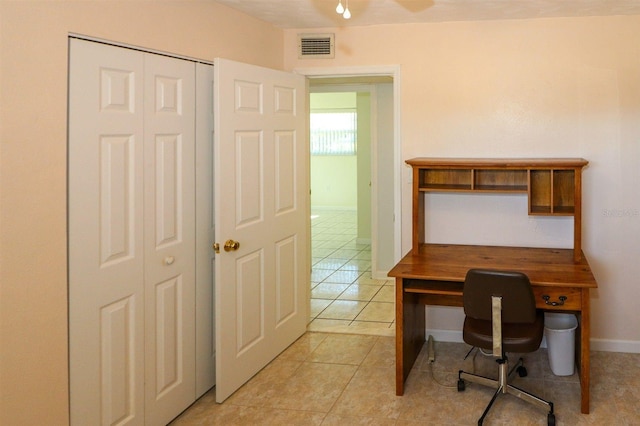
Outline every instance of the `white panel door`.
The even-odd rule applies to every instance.
[[[195,400],[195,66],[193,62],[151,54],[145,54],[145,102],[144,106],[145,134],[144,156],[145,190],[145,243],[145,423],[150,424],[166,424]]]
[[[212,365],[196,364],[196,315],[211,318],[212,280],[210,247],[212,219],[211,159],[199,163],[200,172],[208,181],[201,201],[209,209],[198,214],[205,217],[204,253],[207,257],[201,283],[209,301],[196,305],[196,208],[195,63],[72,38],[70,42],[69,133],[69,296],[71,424],[166,424],[196,399],[196,369],[204,371],[208,381],[202,381],[202,386],[212,386]],[[208,110],[200,119],[207,135],[200,139],[200,153],[211,150],[212,116],[210,99]],[[203,347],[203,363],[212,362],[212,324],[205,324]],[[208,75],[209,99],[212,91],[212,71],[209,65]]]
[[[307,110],[305,96],[306,85],[304,77],[226,60],[215,60],[215,193],[217,236],[221,251],[216,258],[215,324],[216,328],[216,401],[222,402],[303,333],[308,321],[309,264],[308,149],[306,125]]]
[[[100,424],[144,424],[144,339],[143,156],[143,57],[139,52],[73,39],[71,45],[69,97],[69,254],[70,418],[73,425]]]
[[[196,206],[196,371],[196,397],[199,397],[215,385],[215,345],[214,322],[214,287],[215,253],[212,249],[215,237],[213,169],[214,118],[213,113],[213,87],[214,69],[212,65],[197,63],[196,68]]]

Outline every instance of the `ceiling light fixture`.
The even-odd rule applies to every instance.
[[[339,0],[339,2],[336,8],[337,13],[342,15],[344,19],[348,19],[347,20],[351,18],[351,13],[348,6],[349,0],[345,0],[346,2],[344,7],[342,4],[342,0]]]

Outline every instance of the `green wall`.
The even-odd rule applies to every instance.
[[[311,155],[311,208],[342,209],[356,210],[358,197],[357,186],[357,156],[325,156]],[[310,93],[310,108],[311,112],[323,110],[338,110],[343,109],[352,110],[356,109],[356,92],[342,92],[338,93]]]

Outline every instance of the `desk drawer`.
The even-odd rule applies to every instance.
[[[581,310],[581,295],[582,291],[580,289],[560,287],[535,287],[534,285],[533,290],[537,308],[548,310]],[[548,303],[544,301],[544,296],[549,296]],[[561,298],[566,298],[565,300],[561,300]]]

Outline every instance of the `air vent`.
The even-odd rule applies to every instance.
[[[299,58],[334,58],[334,34],[298,34],[298,46]]]

